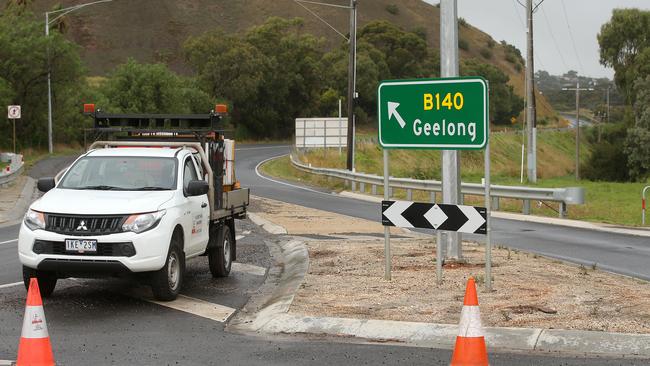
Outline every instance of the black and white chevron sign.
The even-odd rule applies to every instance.
[[[406,228],[421,228],[479,234],[486,234],[486,208],[461,205],[439,204],[404,201],[382,201],[382,224],[385,226],[394,226]]]

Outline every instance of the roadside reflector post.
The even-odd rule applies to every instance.
[[[646,202],[645,198],[646,196],[646,192],[650,187],[650,186],[645,186],[642,192],[642,225],[645,225],[645,218],[646,206]]]
[[[385,280],[391,280],[391,264],[390,241],[390,226],[384,226],[385,248]],[[390,190],[389,183],[389,173],[388,150],[383,148],[383,160],[384,182],[384,200],[387,201],[390,199],[389,190]]]

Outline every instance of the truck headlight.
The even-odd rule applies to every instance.
[[[162,210],[157,212],[138,214],[129,216],[122,226],[123,231],[130,231],[136,233],[140,233],[151,229],[155,227],[160,221],[165,214],[167,210]]]
[[[44,214],[40,212],[29,209],[26,213],[24,217],[24,223],[29,229],[33,231],[39,229],[45,229],[46,224]]]

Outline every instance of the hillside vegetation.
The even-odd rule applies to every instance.
[[[176,72],[189,73],[190,69],[181,51],[186,38],[219,28],[227,33],[241,33],[253,26],[261,24],[272,16],[288,18],[298,17],[305,18],[304,31],[325,39],[325,48],[334,49],[343,41],[341,37],[292,0],[139,0],[135,1],[117,1],[98,5],[70,14],[66,30],[67,37],[82,46],[82,58],[92,75],[104,75],[131,57],[140,62],[165,62]],[[423,33],[430,47],[439,50],[439,8],[418,0],[359,0],[358,11],[359,28],[374,20],[387,20],[406,30]],[[459,23],[460,33],[460,58],[475,58],[496,66],[509,76],[516,93],[523,97],[524,84],[523,61],[511,47],[505,46],[461,19]],[[307,5],[345,35],[349,27],[349,16],[345,9]],[[76,0],[32,0],[30,9],[40,17],[47,10],[58,4],[65,6],[77,4]],[[537,95],[538,119],[554,125],[560,120],[542,95]],[[346,5],[348,0],[332,0],[331,3]],[[0,0],[1,8],[9,0]]]
[[[572,132],[558,131],[543,131],[538,134],[538,176],[542,179],[556,178],[570,175],[574,170],[575,136]],[[520,172],[522,135],[518,133],[492,133],[490,137],[492,174],[494,183],[506,182],[510,184],[519,178]],[[433,150],[398,150],[390,150],[390,176],[440,180],[441,168],[441,151]],[[382,148],[375,141],[358,143],[356,154],[356,171],[383,175]],[[483,151],[462,151],[462,176],[464,181],[480,182],[484,174],[484,160]],[[339,155],[332,150],[325,156],[322,149],[300,153],[301,161],[320,167],[345,168],[345,154]],[[587,138],[582,138],[583,159],[588,156],[591,146]],[[375,136],[361,133],[359,137],[360,141],[366,141]]]

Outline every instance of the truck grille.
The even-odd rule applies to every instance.
[[[82,216],[54,214],[46,214],[46,226],[45,230],[61,234],[80,236],[90,236],[114,234],[122,232],[122,225],[128,216]]]
[[[80,256],[100,256],[131,257],[136,254],[135,248],[131,242],[105,243],[97,243],[97,252],[93,253],[85,252],[87,253],[67,252],[65,249],[65,242],[39,240],[35,240],[33,247],[34,253],[39,254],[69,255]]]

